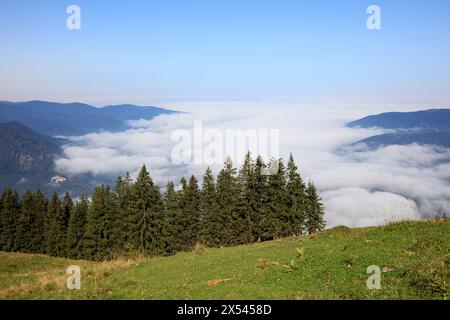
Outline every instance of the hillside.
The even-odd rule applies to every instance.
[[[450,292],[450,220],[428,222],[406,222],[377,227],[358,229],[339,227],[311,236],[284,239],[256,244],[230,248],[212,249],[198,247],[194,252],[180,253],[174,256],[149,259],[120,260],[100,263],[53,258],[41,255],[32,255],[12,253],[0,253],[0,298],[7,299],[232,299],[449,299]],[[82,274],[82,289],[78,291],[65,289],[66,276],[65,271],[69,265],[80,265]],[[369,265],[378,265],[383,270],[380,290],[368,290],[366,286],[367,275],[366,270]],[[295,268],[288,267],[293,258]]]
[[[0,123],[0,144],[2,148],[0,155],[0,191],[9,186],[15,186],[19,191],[23,188],[39,185],[43,186],[49,182],[51,177],[54,173],[53,169],[54,165],[54,158],[61,153],[60,145],[60,141],[44,135],[39,134],[16,122],[5,123],[7,124]]]
[[[6,124],[0,123],[0,144],[2,147],[2,151],[0,155],[0,163],[3,163],[0,167],[0,174],[31,173],[37,174],[46,171],[51,170],[53,166],[53,156],[60,153],[59,141],[50,137],[38,134],[17,122],[11,122]]]
[[[65,141],[40,134],[32,130],[17,122],[11,122],[7,123],[0,123],[0,144],[2,148],[0,155],[0,192],[9,187],[15,189],[19,194],[23,194],[26,190],[30,189],[35,190],[39,189],[48,196],[53,192],[62,193],[66,191],[70,192],[75,196],[83,193],[92,192],[96,185],[103,183],[114,183],[115,177],[103,176],[94,176],[90,174],[84,174],[70,177],[64,183],[60,184],[51,183],[51,178],[59,174],[54,169],[54,159],[62,153],[61,145]]]

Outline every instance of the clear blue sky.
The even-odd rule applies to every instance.
[[[1,0],[0,5],[0,100],[18,100],[41,99],[68,101],[76,100],[90,103],[142,102],[169,99],[219,99],[300,98],[308,96],[329,97],[383,97],[421,99],[450,97],[450,0],[380,0],[279,1],[249,0],[109,1]],[[371,4],[380,5],[382,12],[382,31],[369,31],[366,27],[366,8]],[[75,3],[81,7],[82,30],[74,31],[66,30],[66,7]]]

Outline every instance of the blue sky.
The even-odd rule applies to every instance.
[[[302,99],[306,97],[318,97],[332,99],[384,99],[450,103],[450,0],[411,1],[401,0],[377,1],[354,0],[304,1],[225,0],[219,1],[107,1],[1,0],[0,5],[0,39],[1,43],[0,76],[0,100],[19,100],[42,99],[61,101],[79,101],[97,104],[129,102],[141,103],[177,100],[206,99]],[[382,30],[372,32],[366,28],[366,8],[372,4],[380,5],[382,15]],[[71,3],[81,7],[82,30],[67,30],[66,25],[66,9]]]

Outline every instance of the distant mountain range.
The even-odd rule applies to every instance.
[[[425,130],[429,130],[445,132],[450,132],[450,109],[428,109],[430,110],[425,110],[413,112],[389,112],[376,115],[371,115],[349,123],[348,127],[364,127],[362,128],[376,127],[388,129],[412,129],[416,128]]]
[[[351,122],[346,126],[354,128],[358,127],[365,128],[369,128],[374,127],[393,130],[393,132],[380,135],[373,136],[357,142],[355,144],[363,143],[373,149],[386,145],[406,145],[415,143],[421,145],[433,145],[443,147],[450,148],[450,109],[431,109],[422,111],[410,112],[391,112],[373,115]]]
[[[31,101],[22,103],[0,102],[0,192],[7,187],[11,187],[21,193],[30,188],[35,190],[40,189],[48,195],[54,191],[61,192],[70,191],[75,196],[85,193],[91,193],[96,185],[103,183],[113,184],[115,177],[108,175],[103,176],[88,174],[64,177],[54,170],[54,160],[62,154],[62,144],[66,143],[65,139],[53,137],[58,136],[80,135],[104,130],[114,132],[129,129],[127,121],[145,119],[149,120],[158,115],[175,113],[175,111],[154,107],[141,107],[133,105],[121,105],[98,108],[84,104],[76,103],[65,104],[40,101]]]
[[[54,170],[54,160],[62,154],[61,145],[67,141],[53,136],[78,135],[105,130],[114,132],[129,129],[128,120],[150,119],[158,115],[175,113],[175,111],[154,107],[141,107],[132,105],[107,106],[102,108],[98,108],[79,103],[64,104],[39,101],[31,101],[22,103],[0,102],[0,192],[6,187],[14,187],[20,194],[29,188],[34,189],[41,189],[44,193],[71,191],[73,196],[91,192],[96,185],[103,183],[113,184],[115,177],[108,175],[98,175],[86,174],[64,177]],[[386,145],[405,145],[414,143],[440,146],[450,148],[450,109],[433,109],[416,112],[392,112],[369,116],[349,123],[348,127],[361,127],[365,128],[376,127],[390,130],[390,133],[375,136],[359,141],[355,144],[363,143],[373,149]]]
[[[59,103],[43,101],[29,101],[27,102],[0,102],[0,122],[5,123],[15,121],[22,124],[38,133],[53,136],[64,136],[81,135],[104,130],[112,132],[117,132],[125,130],[129,128],[128,121],[133,120],[145,119],[149,120],[156,116],[163,114],[172,114],[177,112],[153,106],[138,106],[129,104],[119,105],[112,105],[99,108],[90,105],[79,103]]]

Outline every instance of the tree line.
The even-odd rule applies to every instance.
[[[78,259],[102,260],[130,254],[167,255],[190,250],[198,243],[211,247],[232,246],[316,232],[324,228],[324,209],[316,188],[311,181],[305,184],[291,154],[286,167],[282,160],[278,160],[278,171],[271,175],[263,175],[263,169],[267,167],[260,156],[255,159],[248,152],[240,169],[234,168],[231,160],[227,159],[216,178],[209,167],[204,174],[201,185],[194,175],[187,180],[182,177],[177,191],[173,182],[168,182],[163,195],[153,181],[144,164],[134,182],[128,173],[118,178],[114,189],[106,185],[97,186],[90,198],[83,196],[74,203],[68,192],[61,199],[55,192],[49,200],[40,192],[27,191],[21,198],[11,189],[5,189],[2,195],[0,205],[0,250],[7,251],[48,254],[54,256]]]

